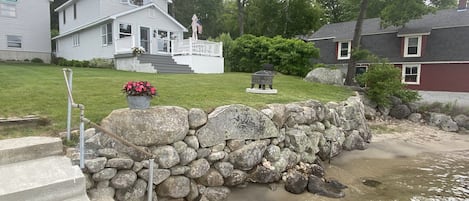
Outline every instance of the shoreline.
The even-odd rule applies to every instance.
[[[469,135],[442,131],[435,127],[415,123],[405,120],[392,120],[390,121],[380,121],[368,122],[370,126],[378,129],[373,129],[373,136],[372,141],[366,150],[356,150],[348,152],[344,152],[339,156],[333,159],[330,164],[324,162],[327,179],[333,178],[350,187],[344,190],[346,197],[339,199],[329,198],[312,194],[307,192],[297,195],[285,191],[282,184],[273,184],[274,190],[269,185],[251,184],[244,188],[231,188],[232,192],[227,200],[230,201],[280,201],[287,200],[310,201],[310,200],[321,201],[343,200],[344,201],[361,199],[374,190],[360,185],[364,178],[380,178],[400,168],[406,166],[420,156],[427,155],[433,153],[465,151],[469,151]]]

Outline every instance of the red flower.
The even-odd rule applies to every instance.
[[[145,81],[130,81],[123,85],[122,90],[127,96],[152,96],[157,95],[156,91],[157,91],[155,87],[151,86],[151,85],[149,82]]]

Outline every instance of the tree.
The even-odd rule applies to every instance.
[[[381,24],[385,27],[390,26],[402,26],[406,23],[412,19],[416,19],[429,12],[432,11],[425,3],[423,0],[393,0],[381,11],[380,16],[381,20]]]
[[[248,2],[248,0],[236,0],[237,2],[238,14],[238,18],[239,34],[242,35],[244,34],[244,26],[245,8]]]
[[[350,86],[354,84],[356,60],[355,56],[353,54],[360,49],[359,48],[361,38],[362,26],[366,13],[368,2],[368,0],[362,0],[360,6],[360,11],[355,27],[354,36],[352,42],[352,55],[350,59],[348,64],[347,73],[346,77],[345,84],[346,85]]]

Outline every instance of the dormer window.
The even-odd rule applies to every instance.
[[[422,36],[409,36],[404,38],[404,57],[420,57],[421,55],[422,40]]]
[[[350,59],[351,49],[351,42],[349,41],[347,42],[338,42],[338,51],[337,56],[338,54],[338,60]]]

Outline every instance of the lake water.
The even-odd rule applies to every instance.
[[[389,201],[393,200],[400,201],[469,201],[469,150],[463,151],[428,153],[422,153],[412,157],[403,156],[392,158],[357,158],[345,161],[338,160],[326,165],[326,177],[332,177],[349,186],[345,191],[347,197],[340,199],[332,199],[314,195],[307,192],[299,195],[294,195],[286,192],[281,185],[275,190],[271,190],[268,186],[252,184],[245,188],[233,189],[228,201],[310,201],[333,200],[356,201]],[[377,181],[381,183],[375,187],[366,186],[363,182],[367,180],[370,181]]]

